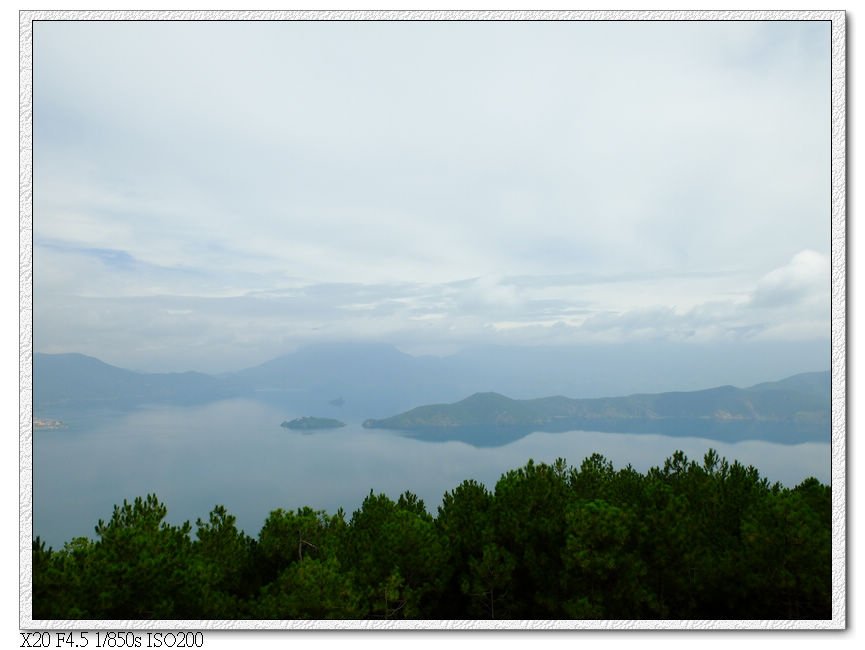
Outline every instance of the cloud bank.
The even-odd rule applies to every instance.
[[[79,351],[148,369],[227,369],[254,363],[309,342],[350,339],[390,340],[409,352],[447,352],[477,343],[536,345],[629,341],[800,340],[829,337],[829,32],[826,24],[802,22],[538,23],[298,23],[38,22],[34,34],[34,340],[37,351]]]

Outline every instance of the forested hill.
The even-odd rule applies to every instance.
[[[550,431],[577,429],[626,432],[652,432],[661,434],[705,436],[730,439],[769,439],[775,441],[827,440],[830,433],[830,372],[816,372],[797,375],[777,382],[763,383],[747,388],[725,386],[692,392],[672,392],[593,399],[572,399],[560,396],[518,401],[496,393],[477,393],[457,403],[422,406],[392,417],[364,422],[364,427],[424,432],[430,434],[469,436],[473,430],[500,430],[506,433],[528,429]]]

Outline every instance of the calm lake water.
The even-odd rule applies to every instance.
[[[725,458],[756,466],[763,477],[791,486],[812,475],[824,482],[830,481],[830,444],[816,443],[785,445],[755,441],[728,444],[712,440],[658,435],[581,432],[536,433],[501,447],[478,448],[459,442],[430,442],[404,437],[394,432],[362,429],[359,422],[348,421],[345,428],[305,434],[280,428],[281,421],[304,415],[252,400],[229,400],[196,407],[154,407],[120,414],[57,415],[69,424],[67,429],[34,431],[34,533],[56,548],[76,536],[93,536],[97,520],[110,518],[114,504],[153,492],[168,506],[168,520],[175,523],[206,517],[215,504],[224,504],[247,533],[256,536],[269,512],[277,508],[292,509],[306,505],[333,513],[342,506],[349,517],[371,490],[396,497],[407,489],[421,497],[433,514],[444,493],[470,477],[492,489],[503,472],[524,465],[529,460],[550,462],[561,456],[576,467],[594,451],[603,454],[618,469],[631,463],[639,472],[660,464],[678,448],[698,462],[710,446]]]

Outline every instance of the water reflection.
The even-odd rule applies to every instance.
[[[594,451],[605,455],[618,468],[630,464],[641,471],[660,464],[678,448],[698,461],[710,446],[726,458],[757,466],[763,476],[792,486],[811,475],[827,483],[830,477],[830,445],[821,443],[783,445],[760,441],[725,443],[697,438],[588,432],[534,433],[499,447],[476,447],[458,441],[436,442],[401,436],[393,432],[363,429],[359,422],[348,421],[345,428],[304,435],[279,427],[281,422],[304,414],[249,400],[232,400],[192,407],[158,407],[129,413],[64,415],[68,429],[36,431],[34,441],[34,532],[55,547],[77,535],[91,535],[98,518],[108,519],[115,503],[154,491],[167,505],[172,523],[205,518],[213,505],[224,504],[248,533],[257,534],[268,513],[277,507],[294,508],[306,505],[332,512],[341,506],[350,514],[371,490],[395,496],[408,489],[421,496],[433,513],[444,492],[470,477],[492,488],[503,472],[522,465],[530,458],[549,462],[560,456],[575,466]]]

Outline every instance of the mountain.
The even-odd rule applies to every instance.
[[[236,393],[238,388],[228,381],[197,372],[171,373],[139,373],[109,365],[95,358],[79,354],[49,354],[35,353],[33,360],[33,399],[35,412],[59,408],[125,408],[136,405],[153,403],[191,404],[226,398]]]
[[[771,379],[792,376],[810,369],[830,367],[831,347],[828,341],[763,342],[745,341],[717,341],[712,343],[642,342],[538,346],[474,345],[442,359],[452,379],[464,391],[454,398],[416,401],[413,405],[456,400],[474,393],[492,391],[518,399],[528,399],[554,395],[588,398],[664,392],[725,385],[749,386]]]
[[[573,399],[559,396],[524,400],[515,400],[496,393],[477,393],[457,403],[421,406],[388,418],[366,420],[363,425],[368,428],[392,429],[418,433],[431,438],[476,441],[479,435],[486,442],[495,439],[495,431],[509,440],[534,431],[584,430],[683,435],[731,440],[761,439],[785,442],[800,442],[808,440],[828,440],[830,433],[830,372],[799,374],[777,382],[763,383],[745,389],[726,386],[697,391],[631,395],[624,397]]]
[[[825,372],[814,372],[798,374],[776,382],[764,382],[751,387],[751,390],[788,390],[802,392],[820,394],[829,397],[831,389],[831,374],[827,371]]]
[[[445,357],[409,355],[388,344],[367,342],[347,342],[310,345],[251,368],[223,375],[255,392],[256,398],[295,404],[303,411],[325,409],[322,413],[337,417],[384,418],[421,404],[450,403],[477,392],[495,392],[524,400],[558,394],[590,398],[641,393],[658,393],[673,390],[679,386],[711,386],[729,382],[744,387],[765,379],[768,368],[774,376],[787,376],[828,362],[830,351],[828,343],[765,343],[758,346],[750,343],[680,344],[671,343],[648,346],[639,344],[547,346],[472,346]],[[344,400],[340,409],[329,409],[327,404],[339,396]]]
[[[307,346],[257,366],[225,375],[237,384],[245,386],[256,398],[301,406],[313,405],[332,415],[337,413],[360,418],[378,414],[382,415],[409,408],[418,402],[456,399],[465,392],[442,358],[407,355],[391,345],[371,343],[333,343]]]
[[[309,346],[251,368],[215,376],[194,372],[172,373],[140,373],[110,365],[92,357],[79,354],[34,354],[33,391],[34,407],[36,414],[52,415],[61,410],[97,408],[122,409],[147,404],[195,404],[235,397],[247,397],[304,411],[315,410],[329,416],[363,417],[378,416],[409,408],[420,401],[456,399],[465,392],[439,358],[409,356],[387,344],[345,343]]]
[[[385,423],[393,413],[403,413],[420,404],[452,405],[466,395],[495,393],[504,401],[510,394],[518,403],[495,411],[513,427],[563,426],[600,429],[657,431],[661,420],[668,429],[697,430],[682,418],[695,417],[702,430],[726,417],[730,422],[755,423],[785,422],[790,408],[803,404],[801,393],[824,395],[828,401],[829,373],[811,373],[741,389],[726,387],[690,393],[662,392],[672,385],[709,385],[698,378],[725,374],[725,380],[745,385],[766,375],[756,372],[761,362],[767,367],[799,367],[817,353],[805,346],[800,353],[784,347],[764,357],[749,348],[667,348],[666,362],[639,347],[575,347],[544,348],[479,346],[445,357],[407,355],[389,344],[355,342],[311,345],[253,367],[216,376],[193,372],[173,373],[147,373],[128,371],[81,354],[34,354],[34,404],[36,416],[61,419],[65,410],[97,408],[120,409],[155,403],[187,405],[236,397],[252,398],[298,412],[313,413],[342,420],[372,418]],[[468,411],[448,412],[460,426],[486,426],[487,419],[470,419],[469,410],[479,415],[496,409],[469,404]],[[749,397],[760,418],[753,419],[736,390],[768,393]],[[796,421],[823,422],[823,415],[800,415]],[[581,396],[582,400],[543,397],[558,394]],[[603,398],[602,388],[612,386],[607,393],[631,397]],[[780,364],[772,355],[785,357]]]

